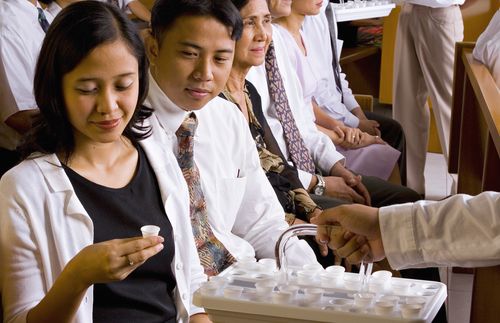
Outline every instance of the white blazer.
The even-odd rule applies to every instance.
[[[28,311],[38,304],[46,294],[65,266],[81,249],[93,243],[93,223],[78,198],[56,155],[46,155],[24,161],[4,175],[0,182],[0,284],[5,322],[25,322]],[[189,217],[189,197],[186,184],[172,152],[160,145],[149,137],[141,142],[158,181],[166,213],[172,225],[175,245],[175,256],[171,266],[176,278],[177,285],[174,296],[179,322],[189,322],[189,316],[204,311],[192,305],[192,294],[206,278],[203,272],[194,243]],[[93,295],[93,286],[88,289],[77,313],[75,323],[92,323]]]

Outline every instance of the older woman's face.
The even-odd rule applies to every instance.
[[[267,0],[270,12],[271,12],[273,18],[278,18],[282,17],[289,16],[291,12],[291,8],[292,0]]]
[[[264,62],[266,52],[272,37],[271,15],[267,5],[266,0],[250,0],[247,5],[243,7],[240,11],[243,21],[244,26],[242,36],[240,40],[236,42],[235,57],[235,65],[239,65],[245,68],[260,65]]]
[[[320,13],[321,8],[323,4],[323,0],[293,0],[292,3],[292,12],[297,13],[303,15],[316,15]]]

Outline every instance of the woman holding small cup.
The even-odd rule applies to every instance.
[[[85,1],[70,5],[57,16],[48,31],[40,53],[35,75],[35,96],[41,115],[36,127],[23,146],[26,159],[2,177],[0,184],[0,267],[4,317],[6,322],[165,322],[203,322],[208,320],[202,309],[191,306],[191,295],[206,278],[200,265],[190,227],[188,191],[173,154],[149,137],[150,131],[145,122],[153,111],[141,106],[147,92],[147,63],[141,39],[132,23],[112,5],[94,1]],[[151,224],[161,227],[162,236],[140,237],[140,227]]]

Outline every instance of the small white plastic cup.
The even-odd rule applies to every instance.
[[[374,309],[376,314],[383,315],[387,315],[391,314],[394,310],[395,305],[391,302],[385,301],[379,301],[375,303]]]
[[[356,293],[358,294],[354,294],[354,304],[358,307],[368,308],[369,307],[373,304],[376,295],[372,293]]]
[[[381,280],[385,281],[389,280],[392,276],[392,272],[384,270],[380,270],[372,273],[372,278],[380,279]]]
[[[401,313],[404,319],[405,318],[415,318],[419,317],[421,311],[423,306],[418,304],[401,304],[400,307]]]
[[[342,311],[348,311],[352,305],[353,304],[352,300],[348,299],[336,298],[338,299],[333,299],[329,301],[329,310]]]
[[[353,290],[358,290],[361,288],[362,284],[361,276],[357,274],[354,274],[350,273],[349,275],[345,274],[344,277],[344,285],[346,289]]]
[[[328,272],[324,272],[320,274],[321,286],[325,288],[333,288],[342,285],[343,277],[343,272],[341,275],[333,273]]]
[[[300,288],[299,286],[295,285],[282,285],[278,287],[278,288],[280,292],[290,293],[293,298],[295,298],[297,295]]]
[[[142,226],[141,229],[142,235],[144,238],[154,236],[158,236],[160,229],[161,228],[155,225],[144,225],[146,226]]]
[[[382,278],[371,277],[370,281],[369,279],[368,289],[370,292],[377,293],[383,293],[385,290],[388,284],[388,280],[380,279]]]
[[[312,285],[316,279],[317,274],[318,276],[318,271],[312,270],[301,270],[297,272],[297,279],[299,284],[306,285]]]
[[[401,300],[399,296],[389,295],[384,295],[386,296],[382,296],[379,300],[381,302],[389,302],[396,306],[399,302]]]
[[[320,302],[323,296],[324,290],[320,288],[307,288],[302,292],[304,292],[303,296],[300,301],[300,305],[305,306],[309,306],[316,303]]]
[[[393,292],[398,295],[407,295],[409,291],[410,285],[409,283],[404,281],[398,280],[393,280],[391,285],[392,289]]]
[[[261,270],[265,272],[272,272],[276,271],[277,267],[276,264],[276,260],[272,258],[263,258],[258,261]]]
[[[272,299],[274,303],[283,304],[287,304],[291,303],[294,298],[295,300],[295,298],[292,294],[292,293],[284,291],[276,291],[272,293]]]
[[[257,295],[262,296],[267,296],[271,294],[273,292],[276,285],[273,281],[261,281],[263,282],[259,282],[255,283],[255,284]]]
[[[335,266],[330,266],[325,269],[326,272],[333,274],[343,275],[344,271],[345,273],[345,268],[343,266],[333,265]]]
[[[200,290],[203,295],[208,295],[213,296],[211,295],[216,295],[221,287],[221,284],[214,282],[208,281],[210,282],[206,282],[201,286]]]
[[[312,263],[314,264],[309,264],[303,265],[303,268],[301,268],[305,271],[309,271],[318,272],[323,271],[323,267],[320,264],[316,263],[317,264]]]
[[[243,290],[243,288],[242,287],[234,286],[228,286],[224,288],[224,297],[234,299],[238,299],[241,297]]]
[[[423,306],[421,307],[425,306],[426,302],[427,302],[425,297],[420,297],[417,296],[413,297],[407,297],[406,300],[406,304],[417,304]]]

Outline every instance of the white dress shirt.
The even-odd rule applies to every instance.
[[[47,155],[33,159],[27,159],[4,175],[0,182],[0,277],[1,295],[3,299],[4,322],[15,323],[26,322],[27,312],[41,301],[66,265],[80,250],[93,243],[93,222],[77,197],[70,181],[56,156]],[[192,305],[192,295],[206,279],[199,261],[189,220],[189,199],[187,186],[173,154],[153,139],[149,138],[140,142],[156,175],[165,210],[173,229],[175,252],[171,267],[176,279],[176,288],[173,293],[177,311],[177,321],[188,323],[189,316],[204,311]],[[92,323],[93,287],[87,289],[73,322],[80,323]],[[141,228],[137,228],[139,236]]]
[[[274,249],[276,242],[283,231],[288,228],[283,209],[261,166],[257,151],[245,118],[235,105],[224,99],[216,97],[200,110],[194,112],[199,120],[194,139],[194,159],[199,169],[202,188],[207,203],[208,219],[214,234],[237,260],[246,257],[267,258],[274,258]],[[158,86],[154,78],[150,76],[150,87],[146,105],[155,109],[155,115],[159,123],[153,125],[154,132],[165,132],[167,140],[164,144],[177,154],[178,146],[176,132],[188,113],[173,103]],[[288,264],[300,266],[309,263],[316,263],[316,257],[306,242],[297,239],[290,242]]]
[[[38,21],[38,14],[37,7],[27,0],[2,0],[0,3],[0,54],[1,58],[7,78],[9,84],[0,84],[0,87],[9,86],[16,103],[14,106],[10,105],[0,107],[0,147],[10,149],[14,149],[17,145],[20,138],[16,136],[12,137],[14,130],[7,126],[4,122],[7,118],[19,111],[33,109],[37,109],[33,91],[34,74],[37,60],[45,34]],[[52,20],[52,15],[46,12],[46,17],[50,24]]]
[[[50,13],[53,18],[55,18],[57,15],[62,9],[56,1],[53,1],[47,6],[46,11]]]
[[[497,10],[486,29],[479,37],[477,40],[473,53],[474,58],[478,60],[488,67],[494,78],[498,88],[500,89],[500,10]]]
[[[312,74],[317,81],[318,85],[313,94],[316,101],[328,115],[335,119],[343,122],[350,127],[357,128],[359,124],[359,119],[349,111],[360,106],[357,103],[346,79],[346,75],[342,72],[339,63],[341,86],[344,102],[342,103],[342,94],[337,90],[332,63],[333,55],[331,46],[329,25],[325,13],[329,1],[325,0],[322,8],[320,14],[313,16],[306,16],[302,28],[302,33],[304,41],[307,45],[307,54],[306,61],[312,70]],[[343,42],[337,39],[337,63],[339,60]]]
[[[399,0],[399,2],[405,2],[418,5],[430,7],[435,8],[440,8],[449,7],[453,5],[461,5],[466,1],[464,0]]]
[[[334,164],[340,161],[344,163],[344,156],[337,152],[335,147],[330,138],[318,130],[315,124],[311,105],[305,103],[302,88],[295,71],[286,55],[288,50],[285,42],[275,30],[276,26],[273,25],[273,40],[276,52],[277,61],[283,81],[289,104],[301,135],[317,167],[325,174],[329,174],[330,170]],[[257,89],[261,97],[263,112],[275,138],[282,152],[290,163],[289,153],[285,142],[283,129],[277,117],[274,102],[271,101],[268,88],[266,72],[264,63],[260,66],[252,67],[248,73],[247,78]],[[299,177],[304,187],[309,187],[313,175],[299,169]]]
[[[477,267],[496,265],[500,264],[500,192],[485,192],[475,197],[460,194],[438,202],[423,201],[380,208],[379,213],[380,225],[385,253],[392,268],[397,269],[416,267],[454,266]]]

